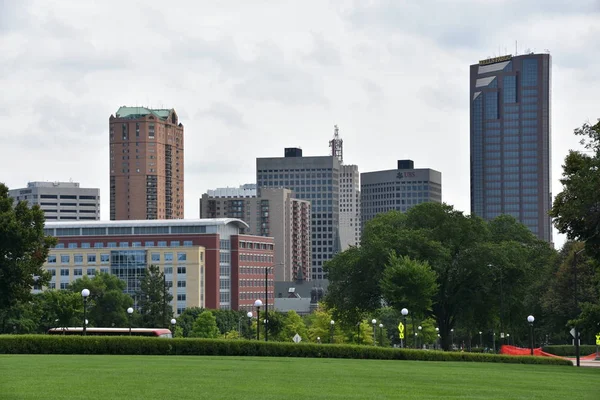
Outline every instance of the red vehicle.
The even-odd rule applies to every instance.
[[[87,335],[100,336],[145,336],[167,338],[172,338],[172,333],[169,329],[157,328],[107,328],[89,327],[85,330]],[[48,334],[53,335],[83,335],[83,327],[65,327],[63,328],[53,328],[48,331]]]

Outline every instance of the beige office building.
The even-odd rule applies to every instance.
[[[311,280],[311,205],[309,201],[293,198],[292,190],[281,188],[261,188],[257,190],[255,185],[244,185],[239,188],[224,188],[207,191],[200,200],[200,218],[239,218],[246,222],[249,226],[246,234],[261,236],[273,237],[275,248],[275,281],[306,281]]]
[[[184,219],[184,129],[174,109],[150,109],[142,107],[120,107],[116,114],[109,119],[110,137],[110,220]]]

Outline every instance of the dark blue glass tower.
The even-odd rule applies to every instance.
[[[551,58],[549,54],[532,54],[513,57],[509,55],[485,60],[470,66],[470,86],[471,122],[470,126],[471,168],[471,212],[487,220],[503,214],[510,214],[523,223],[541,239],[552,242],[551,218],[547,215],[552,203],[551,186],[550,138],[551,132]]]

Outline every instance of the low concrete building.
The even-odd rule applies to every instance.
[[[29,182],[26,188],[22,188],[9,190],[9,196],[18,201],[26,201],[31,205],[39,205],[44,212],[46,220],[50,221],[57,220],[100,220],[100,190],[96,188],[82,188],[78,182]]]

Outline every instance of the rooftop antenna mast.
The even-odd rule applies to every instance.
[[[334,135],[333,139],[329,142],[329,146],[331,149],[331,156],[336,157],[337,157],[341,164],[343,164],[343,141],[339,136],[339,129],[337,125],[334,125]]]

